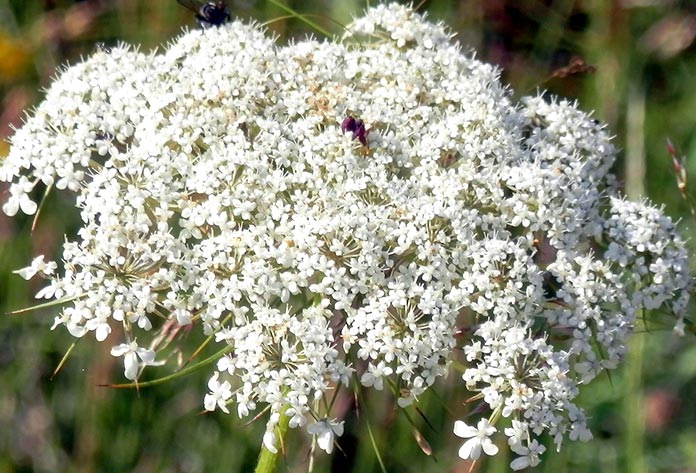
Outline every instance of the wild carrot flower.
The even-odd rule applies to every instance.
[[[239,22],[184,33],[155,55],[126,46],[98,50],[84,61],[63,70],[42,102],[13,137],[10,153],[0,166],[0,179],[11,184],[5,214],[36,212],[39,189],[49,185],[74,194],[83,226],[63,244],[61,261],[46,263],[41,256],[19,274],[25,277],[40,273],[50,284],[39,295],[67,302],[55,321],[76,336],[118,341],[111,354],[124,357],[125,377],[135,380],[144,367],[155,364],[155,351],[134,342],[157,339],[158,332],[171,325],[198,328],[227,350],[211,374],[204,408],[227,410],[231,403],[241,418],[267,405],[271,408],[263,445],[274,451],[279,444],[275,429],[283,412],[291,418],[290,425],[317,436],[319,447],[330,453],[344,426],[326,410],[334,391],[359,380],[363,388],[393,389],[402,408],[413,403],[447,371],[459,345],[466,363],[460,388],[478,393],[501,429],[481,419],[475,429],[457,421],[454,433],[467,439],[459,455],[471,459],[497,451],[491,436],[505,435],[514,454],[512,468],[536,465],[544,450],[536,439],[547,433],[559,448],[564,438],[589,440],[584,411],[574,403],[580,387],[621,361],[639,310],[667,308],[681,328],[692,286],[684,244],[668,216],[647,202],[627,202],[619,193],[610,169],[617,153],[605,128],[568,101],[531,96],[514,103],[496,68],[464,54],[448,30],[401,5],[373,7],[337,41],[306,40],[280,47],[256,25]],[[366,146],[369,122],[369,155],[355,146],[354,137]]]
[[[469,439],[462,445],[459,451],[459,458],[477,460],[480,456],[482,451],[488,455],[493,455],[497,454],[499,450],[497,446],[495,446],[490,438],[498,430],[491,425],[487,419],[480,419],[476,427],[472,427],[461,421],[456,421],[454,425],[454,434],[460,437]]]

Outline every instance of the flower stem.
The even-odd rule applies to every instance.
[[[309,26],[314,29],[328,38],[332,38],[333,36],[330,32],[323,28],[319,25],[306,17],[306,16],[299,13],[278,0],[269,0],[269,3],[283,10],[291,15],[291,17],[295,17],[305,23]]]
[[[254,473],[274,473],[276,470],[276,466],[279,454],[284,450],[284,441],[289,425],[289,418],[284,411],[280,414],[280,418],[275,428],[275,433],[280,445],[280,447],[276,453],[273,453],[264,446],[262,446]]]

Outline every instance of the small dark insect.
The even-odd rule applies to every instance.
[[[368,147],[367,136],[367,131],[363,120],[354,118],[354,117],[349,115],[342,121],[341,128],[344,133],[348,132],[352,132],[353,139],[357,139],[363,146]]]
[[[181,5],[196,13],[196,21],[201,27],[206,28],[213,26],[219,26],[230,20],[230,14],[227,8],[226,2],[222,1],[211,1],[205,2],[198,0],[177,0]]]
[[[573,56],[568,64],[553,71],[549,78],[565,78],[572,75],[585,74],[591,74],[596,72],[596,67],[587,63],[581,58],[577,56]]]
[[[97,43],[96,45],[96,49],[100,52],[107,53],[105,54],[110,54],[111,52],[111,47],[107,46],[105,43]]]
[[[558,299],[557,292],[562,288],[563,284],[558,279],[555,275],[548,271],[543,272],[543,285],[544,295],[545,299],[553,301]]]

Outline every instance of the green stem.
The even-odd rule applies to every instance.
[[[645,440],[645,401],[642,390],[643,382],[643,370],[644,366],[646,334],[635,334],[630,342],[626,361],[626,375],[624,383],[623,407],[624,429],[624,444],[623,449],[625,453],[626,463],[622,471],[633,473],[647,473],[649,469],[645,456],[646,449]]]
[[[315,22],[314,22],[285,4],[278,0],[268,0],[270,4],[271,4],[281,9],[290,14],[290,16],[295,17],[305,23],[309,26],[328,38],[332,38],[333,36],[329,31],[323,28]]]
[[[273,453],[264,446],[262,446],[255,471],[255,473],[274,473],[276,470],[276,465],[280,454],[284,449],[284,441],[289,425],[289,417],[286,416],[283,408],[283,412],[280,414],[280,418],[275,428],[276,438],[280,445],[277,452]]]
[[[232,351],[234,347],[229,345],[195,365],[191,365],[173,373],[150,381],[129,383],[125,384],[108,384],[100,385],[101,387],[122,388],[140,388],[162,384],[169,381],[186,375],[197,370],[198,369],[203,366],[217,360],[227,353]]]

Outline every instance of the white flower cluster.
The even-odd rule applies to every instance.
[[[39,258],[20,275],[41,274],[51,281],[39,296],[68,302],[55,321],[76,337],[119,338],[111,354],[124,357],[125,377],[136,380],[144,366],[158,364],[151,340],[171,324],[199,326],[227,350],[210,379],[204,408],[227,411],[232,402],[241,418],[265,404],[271,407],[264,445],[276,449],[275,426],[284,412],[293,427],[305,427],[328,453],[344,425],[329,416],[333,391],[356,381],[367,387],[393,390],[401,407],[411,404],[447,371],[460,346],[465,357],[464,388],[477,393],[492,413],[475,428],[458,421],[454,433],[469,438],[459,455],[472,458],[498,451],[488,438],[504,423],[515,469],[537,464],[544,449],[537,440],[547,432],[559,447],[563,438],[589,440],[583,411],[573,403],[579,386],[620,361],[639,309],[665,307],[681,322],[692,286],[684,246],[668,218],[647,204],[621,201],[609,170],[616,153],[604,128],[571,104],[529,96],[516,105],[498,79],[498,70],[461,52],[446,29],[394,3],[372,8],[338,42],[302,41],[281,48],[257,26],[237,23],[184,33],[159,54],[144,54],[125,46],[101,51],[62,72],[32,115],[13,138],[9,156],[1,163],[0,178],[12,183],[3,211],[34,213],[38,184],[75,191],[83,225],[74,241],[65,242],[60,268]]]

